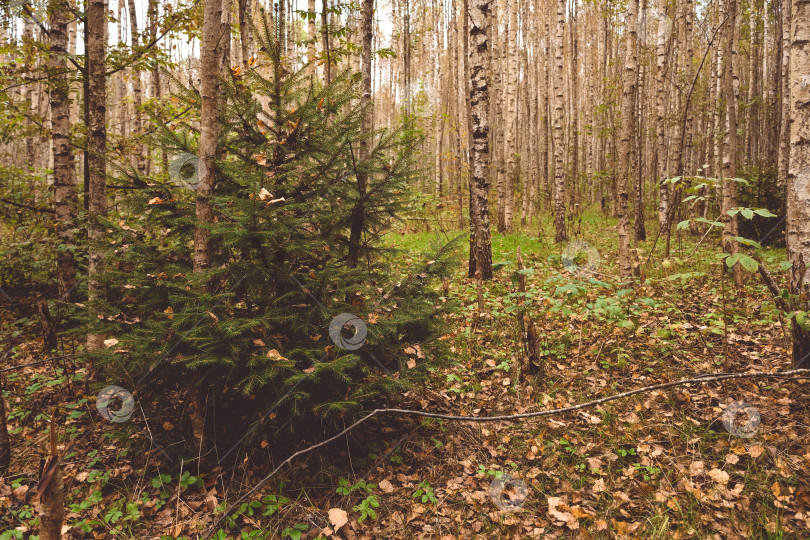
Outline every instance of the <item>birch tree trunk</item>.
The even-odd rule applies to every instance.
[[[794,294],[807,294],[808,276],[805,268],[810,265],[810,110],[807,106],[810,101],[810,85],[807,80],[810,75],[810,4],[805,0],[795,0],[792,5],[790,59],[790,155],[787,198],[787,244],[789,261],[794,264],[790,283]],[[810,365],[810,334],[793,321],[793,359],[795,367],[806,367]]]
[[[734,84],[734,73],[735,23],[737,16],[737,0],[728,0],[726,31],[726,38],[724,44],[724,79],[723,86],[726,105],[726,133],[724,141],[723,152],[722,184],[723,190],[721,218],[724,224],[723,233],[723,246],[726,253],[736,254],[739,249],[738,243],[731,238],[737,235],[737,217],[729,215],[727,211],[737,206],[737,182],[733,180],[736,174],[738,158],[737,153],[738,146],[737,133],[737,105]],[[739,263],[734,266],[735,283],[737,287],[742,286],[742,269]]]
[[[488,120],[489,104],[488,69],[488,33],[491,0],[473,0],[469,11],[469,46],[470,91],[469,95],[472,145],[471,150],[470,207],[470,244],[469,277],[475,277],[478,273],[482,279],[492,279],[492,257],[491,253],[488,194],[489,190],[489,125]]]
[[[57,227],[56,233],[59,247],[56,252],[59,299],[65,302],[74,301],[76,285],[76,267],[73,253],[75,225],[77,206],[76,178],[72,148],[69,141],[70,127],[69,84],[66,72],[67,65],[68,27],[69,12],[65,0],[51,0],[50,11],[50,47],[48,63],[52,73],[64,73],[52,78],[50,93],[52,125],[53,177],[54,185],[54,209],[56,213]]]
[[[781,44],[782,49],[780,87],[780,109],[778,159],[778,182],[781,187],[787,187],[788,181],[790,150],[790,61],[791,39],[791,0],[781,0],[781,23],[782,27]]]
[[[629,195],[628,190],[628,184],[630,177],[630,157],[633,146],[633,136],[635,132],[635,94],[637,83],[637,26],[638,0],[628,0],[625,29],[625,49],[622,102],[621,109],[621,132],[617,191],[618,199],[618,224],[619,264],[620,274],[623,279],[628,279],[632,277],[632,263],[630,257]]]
[[[564,97],[563,92],[564,78],[564,58],[563,51],[565,21],[564,17],[566,0],[558,0],[556,6],[556,25],[554,37],[554,72],[553,76],[554,94],[554,117],[553,121],[554,155],[555,164],[554,169],[554,207],[555,243],[567,242],[567,232],[565,224],[565,172],[563,138]]]
[[[666,113],[665,91],[666,77],[666,50],[667,38],[666,33],[661,28],[663,21],[658,17],[656,32],[656,115],[656,133],[657,173],[657,179],[659,187],[659,201],[658,212],[659,226],[662,230],[666,225],[669,206],[669,185],[662,183],[669,177],[666,168],[666,147],[665,143],[666,127],[665,117]],[[665,13],[667,0],[659,0],[659,14]]]
[[[145,160],[143,154],[143,146],[140,141],[142,130],[141,114],[142,96],[141,73],[136,63],[132,73],[133,81],[133,102],[135,111],[133,117],[133,127],[136,139],[135,154],[136,167],[140,175],[144,175],[146,171]],[[130,32],[131,34],[131,45],[133,49],[137,49],[139,45],[139,35],[135,0],[128,0]]]

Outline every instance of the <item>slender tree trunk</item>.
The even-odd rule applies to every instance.
[[[630,157],[633,146],[632,138],[635,132],[635,92],[637,84],[637,24],[638,0],[628,0],[626,17],[625,34],[625,51],[622,100],[621,147],[619,151],[618,192],[618,218],[619,264],[620,274],[623,279],[628,279],[632,277],[632,262],[630,256],[630,240],[628,202],[629,202],[628,185],[630,174]]]
[[[555,243],[567,242],[567,232],[565,224],[565,170],[563,140],[564,92],[564,51],[563,46],[565,21],[564,17],[566,0],[558,0],[556,4],[556,25],[554,39],[554,114],[553,123],[554,145],[554,172],[555,176],[554,207]]]
[[[238,0],[238,7],[240,40],[242,69],[246,73],[250,66],[251,40],[251,29],[250,25],[251,19],[251,5],[250,0]],[[309,8],[310,16],[309,23],[310,27],[309,38],[314,40],[314,0],[309,0]],[[310,54],[309,61],[314,60]],[[314,50],[314,42],[310,45]]]
[[[102,293],[103,286],[98,277],[102,271],[104,254],[101,248],[101,243],[104,233],[104,228],[100,222],[107,215],[106,174],[106,84],[105,64],[107,33],[107,13],[105,0],[88,0],[86,28],[87,39],[86,62],[87,94],[85,104],[88,110],[88,157],[87,161],[89,184],[89,213],[88,238],[90,242],[88,288],[88,300],[99,315],[103,309],[99,306],[104,300]],[[88,350],[102,348],[103,336],[89,333],[87,343]]]
[[[330,42],[328,19],[329,12],[328,11],[328,0],[322,0],[322,27],[324,47],[325,57],[326,55],[325,64],[325,79],[326,85],[331,84],[331,65]]]
[[[788,187],[788,177],[791,146],[790,141],[790,62],[791,38],[791,14],[792,0],[781,0],[781,20],[782,30],[781,41],[782,53],[780,67],[781,71],[779,97],[780,101],[780,109],[778,159],[778,182],[781,188]]]
[[[371,79],[372,67],[373,8],[374,0],[362,0],[360,29],[362,38],[362,55],[361,62],[362,91],[360,105],[363,110],[361,130],[363,134],[370,134],[373,129],[373,114],[371,102],[372,83]],[[364,226],[365,210],[364,204],[367,190],[368,176],[365,171],[361,169],[357,174],[358,201],[353,211],[352,223],[350,233],[347,262],[349,267],[355,267],[359,259],[362,236]],[[360,164],[362,168],[369,157],[369,140],[364,138],[360,146],[358,154]]]
[[[666,127],[665,117],[666,113],[665,91],[666,77],[666,48],[667,38],[666,33],[660,27],[661,23],[660,17],[657,23],[656,58],[656,142],[657,168],[657,179],[659,187],[659,203],[658,210],[659,226],[662,230],[666,225],[669,201],[669,185],[663,182],[669,177],[666,168],[666,156],[667,152],[665,143]],[[667,0],[659,0],[659,13],[665,13]]]
[[[634,205],[635,212],[634,219],[634,238],[635,242],[646,240],[645,214],[644,211],[644,153],[643,153],[645,133],[640,133],[636,122],[634,122],[633,131],[633,136],[635,137],[636,165],[635,177],[636,175]],[[637,78],[638,81],[634,106],[637,111],[637,118],[644,118],[644,111],[642,93],[645,70],[643,66],[638,69]]]
[[[726,25],[726,39],[724,43],[724,96],[726,104],[726,133],[723,150],[724,151],[722,172],[723,200],[721,217],[724,223],[723,234],[724,251],[735,255],[739,251],[738,243],[731,238],[737,236],[737,218],[728,214],[729,210],[737,205],[736,195],[737,189],[737,182],[732,179],[736,176],[738,158],[737,153],[738,146],[737,133],[737,103],[734,85],[735,53],[735,23],[737,16],[737,0],[728,0],[728,21]],[[735,283],[737,287],[742,287],[742,269],[740,264],[735,264],[734,269]]]
[[[470,186],[470,244],[469,277],[475,277],[477,273],[483,279],[492,279],[492,257],[491,253],[488,194],[489,190],[489,125],[488,48],[490,5],[490,0],[473,0],[473,7],[469,10],[470,68],[470,86],[469,101],[471,110],[472,138],[471,158],[472,164]]]
[[[203,272],[211,265],[212,255],[212,247],[209,227],[213,222],[213,212],[210,200],[213,194],[218,170],[217,161],[219,157],[218,142],[221,130],[219,115],[224,104],[221,89],[225,71],[229,64],[229,44],[230,26],[227,22],[227,9],[228,0],[205,0],[203,6],[204,10],[200,60],[201,72],[201,133],[198,147],[199,155],[199,166],[196,199],[196,215],[197,223],[194,240],[194,272]]]
[[[64,73],[52,78],[50,95],[51,101],[54,200],[57,224],[57,235],[59,247],[56,252],[59,298],[65,302],[74,301],[76,285],[76,268],[73,251],[74,247],[75,221],[77,209],[76,175],[70,137],[69,83],[66,72],[67,64],[67,33],[69,13],[64,0],[52,0],[50,8],[50,48],[48,60],[49,67],[53,73]]]
[[[145,160],[143,154],[143,147],[140,141],[142,134],[141,111],[142,97],[141,74],[137,64],[133,68],[132,74],[133,78],[133,102],[135,111],[133,117],[133,127],[136,138],[135,155],[136,167],[140,175],[144,175],[146,172]],[[135,0],[128,0],[130,29],[132,46],[136,50],[139,45],[139,35]]]

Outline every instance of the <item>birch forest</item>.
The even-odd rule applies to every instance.
[[[803,539],[810,533],[810,0],[0,0],[0,540],[157,539],[532,539]]]

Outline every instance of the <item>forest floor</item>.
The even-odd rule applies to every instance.
[[[579,411],[517,422],[471,423],[389,416],[373,418],[340,440],[294,461],[239,509],[231,530],[214,538],[626,538],[810,538],[810,394],[804,381],[750,379],[675,387],[641,394]],[[643,265],[643,282],[629,289],[616,280],[615,223],[594,218],[585,222],[576,239],[588,242],[599,254],[596,279],[574,275],[561,265],[562,246],[527,235],[493,235],[494,279],[483,288],[484,310],[479,317],[475,283],[460,268],[448,286],[460,309],[449,315],[452,331],[442,338],[452,355],[436,365],[427,384],[388,401],[390,406],[464,415],[489,416],[563,407],[649,385],[708,373],[789,370],[791,363],[786,323],[756,275],[747,275],[744,288],[738,291],[716,257],[717,239],[684,234],[668,260]],[[37,525],[36,512],[24,501],[46,453],[47,418],[57,403],[67,404],[62,440],[74,439],[88,429],[95,432],[64,459],[68,514],[65,538],[198,538],[226,505],[259,481],[270,468],[246,464],[235,471],[166,463],[148,435],[160,444],[170,443],[177,428],[168,413],[157,417],[137,407],[132,428],[109,429],[92,422],[93,395],[66,359],[3,373],[13,448],[11,475],[0,481],[0,539],[27,538]],[[33,302],[0,303],[4,338],[18,344],[9,367],[41,359],[38,321]],[[522,298],[538,330],[544,373],[539,377],[515,371],[522,347],[515,313]],[[751,437],[739,437],[740,415],[730,432],[722,420],[723,410],[736,401],[755,406],[761,422]],[[409,248],[430,245],[441,233],[404,231],[386,238],[389,245]],[[514,296],[516,247],[521,246],[529,296]],[[784,251],[770,248],[764,257],[773,273],[779,273]],[[430,361],[431,349],[403,351],[417,363]],[[653,238],[639,244],[640,260],[646,260]]]

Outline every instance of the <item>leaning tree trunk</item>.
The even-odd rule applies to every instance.
[[[489,103],[488,72],[488,30],[491,1],[487,0],[473,0],[469,11],[470,67],[470,102],[472,132],[470,194],[470,243],[469,276],[474,277],[478,272],[482,279],[491,279],[493,274],[490,238],[489,209],[488,193],[489,189],[489,130],[488,117]]]
[[[65,0],[52,0],[50,10],[50,47],[48,63],[52,73],[63,73],[52,78],[50,91],[51,103],[53,165],[54,197],[54,210],[56,214],[58,243],[63,247],[56,251],[58,288],[60,299],[65,302],[71,302],[75,296],[76,282],[76,267],[72,248],[74,244],[75,222],[77,206],[76,177],[72,149],[69,138],[70,132],[70,116],[69,85],[66,72],[67,65],[68,27],[69,12]]]
[[[617,193],[618,197],[618,226],[619,260],[620,275],[624,279],[632,278],[632,263],[630,257],[629,193],[628,188],[630,173],[630,156],[633,146],[633,136],[635,132],[635,94],[637,83],[637,32],[636,28],[638,8],[638,0],[628,0],[626,16],[625,35],[625,50],[621,120],[621,147],[619,153],[619,163]]]
[[[793,2],[791,22],[790,79],[790,150],[787,201],[787,237],[788,257],[793,266],[791,274],[791,286],[794,294],[806,293],[808,279],[806,268],[810,263],[810,110],[806,105],[810,100],[810,85],[806,84],[810,71],[810,6],[807,2]],[[810,367],[810,333],[793,322],[793,359],[795,367]]]
[[[88,135],[87,140],[88,156],[87,161],[89,185],[88,209],[89,213],[88,238],[90,246],[88,276],[88,298],[91,308],[99,316],[103,310],[103,286],[98,277],[102,270],[104,254],[101,248],[101,241],[104,234],[104,227],[100,222],[107,214],[106,179],[106,83],[105,64],[107,33],[107,17],[105,0],[88,0],[86,15],[86,64],[87,92],[85,100],[86,114],[88,121]],[[87,343],[88,350],[94,350],[102,347],[103,335],[88,334]]]

